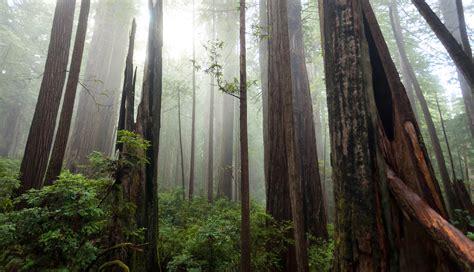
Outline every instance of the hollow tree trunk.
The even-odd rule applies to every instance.
[[[324,36],[324,52],[328,97],[331,137],[333,174],[336,202],[336,243],[334,269],[340,271],[458,271],[459,267],[446,251],[440,240],[435,240],[419,221],[415,222],[404,217],[404,205],[390,195],[387,183],[387,165],[405,181],[407,187],[418,195],[421,200],[441,218],[447,218],[439,187],[436,181],[407,95],[392,61],[378,24],[368,1],[364,0],[322,0],[320,9]]]
[[[33,118],[30,129],[20,170],[22,186],[20,188],[20,192],[24,192],[32,188],[38,188],[42,187],[53,140],[56,124],[56,120],[65,82],[68,62],[74,15],[75,5],[76,0],[58,0],[56,6],[48,51],[43,78]]]
[[[60,174],[62,167],[68,139],[71,125],[77,88],[81,67],[88,22],[90,6],[90,0],[82,0],[75,40],[66,88],[63,100],[61,114],[50,159],[50,160],[46,174],[45,181],[47,184],[51,184]]]

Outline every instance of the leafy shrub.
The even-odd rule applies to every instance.
[[[18,179],[19,173],[19,161],[15,160],[5,159],[0,159],[0,212],[4,212],[13,208],[13,204],[12,199],[14,191],[19,187],[20,183]]]
[[[328,227],[329,236],[330,238],[326,241],[314,238],[315,237],[310,237],[310,245],[308,249],[309,265],[311,271],[325,272],[331,270],[331,266],[333,259],[334,248],[335,246],[333,238],[334,230],[334,226],[330,224]]]
[[[240,256],[240,204],[221,199],[217,201],[212,205],[208,204],[205,198],[196,198],[190,202],[182,200],[181,195],[177,194],[160,194],[160,242],[159,247],[161,254],[160,259],[162,263],[162,267],[166,267],[168,271],[238,271]],[[252,263],[255,271],[267,271],[278,263],[279,254],[290,242],[285,236],[289,224],[277,224],[266,214],[262,208],[253,205],[251,209]],[[271,248],[266,248],[270,241],[274,242]]]
[[[65,171],[53,185],[44,187],[39,190],[32,189],[12,201],[14,205],[21,208],[0,214],[0,246],[2,250],[0,254],[0,265],[8,270],[21,270],[56,269],[79,270],[95,259],[98,250],[98,243],[106,222],[104,218],[104,211],[98,207],[98,200],[97,195],[101,193],[110,181],[104,180],[89,180],[80,175],[74,175]]]

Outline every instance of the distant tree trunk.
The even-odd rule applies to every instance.
[[[182,188],[183,200],[185,199],[185,177],[184,160],[183,149],[182,134],[181,115],[181,91],[179,87],[178,88],[178,119],[179,139],[180,156],[181,174],[181,183]]]
[[[2,143],[0,143],[0,157],[9,157],[13,152],[16,132],[17,132],[20,120],[20,116],[21,108],[19,105],[14,105],[9,109],[7,113],[6,118],[1,134],[2,139]]]
[[[259,42],[259,54],[260,76],[261,81],[262,101],[263,127],[264,169],[264,176],[265,180],[266,188],[268,187],[267,182],[269,174],[268,171],[269,168],[268,163],[269,158],[268,123],[268,45],[269,41],[268,32],[268,17],[267,0],[259,0],[259,10],[260,28],[261,34]]]
[[[24,192],[32,188],[38,188],[42,187],[50,153],[54,135],[59,106],[66,77],[73,23],[75,6],[75,0],[58,0],[56,6],[55,10],[47,59],[46,60],[45,69],[37,102],[26,145],[20,171],[22,184],[19,192]]]
[[[163,36],[163,2],[160,0],[157,1],[149,0],[148,5],[150,14],[148,38],[148,44],[143,86],[142,108],[144,121],[141,122],[144,124],[143,130],[145,137],[151,144],[146,153],[149,162],[145,168],[145,211],[146,241],[148,245],[145,252],[146,264],[146,271],[156,271],[160,269],[159,264],[157,248],[159,235],[158,206],[158,158],[160,138],[162,93],[162,58]]]
[[[215,83],[213,75],[211,79],[210,94],[209,120],[208,135],[208,161],[207,168],[208,166],[207,172],[208,176],[207,185],[207,196],[208,202],[212,203],[214,198],[213,193],[214,183],[213,185],[214,175],[213,169],[214,167],[214,161],[213,156],[214,158],[214,103],[215,89],[214,85]]]
[[[472,59],[472,52],[467,34],[466,26],[464,18],[463,6],[461,0],[439,0],[440,8],[444,18],[444,23],[446,27],[456,40],[457,42],[461,44],[466,54]],[[458,69],[458,75],[467,117],[471,135],[474,139],[474,99],[469,85],[464,78],[461,72]]]
[[[440,174],[443,183],[448,205],[448,210],[451,216],[454,215],[454,210],[458,207],[452,184],[446,164],[440,142],[428,105],[414,71],[410,63],[406,52],[400,23],[398,19],[398,14],[395,6],[392,5],[390,16],[393,30],[401,60],[402,66],[407,73],[409,77],[407,81],[414,89],[422,110],[428,130],[431,142]]]
[[[223,118],[223,131],[222,135],[223,139],[223,145],[222,149],[223,159],[223,178],[219,180],[218,195],[220,197],[225,197],[230,200],[232,199],[233,161],[233,142],[234,134],[233,136],[234,120],[234,102],[233,98],[227,95],[224,95],[223,100],[222,114]]]
[[[419,116],[416,105],[415,94],[410,78],[409,73],[407,70],[400,55],[401,68],[400,66],[403,82],[411,105],[417,121],[420,121]],[[393,31],[397,33],[402,34],[402,32],[398,10],[396,0],[391,0],[390,5],[390,20]]]
[[[77,88],[81,67],[88,22],[90,6],[90,0],[82,0],[74,46],[68,78],[61,111],[60,119],[57,130],[48,168],[46,174],[45,182],[50,185],[59,176],[61,171],[69,135],[73,112]]]
[[[303,204],[305,225],[305,231],[318,238],[327,239],[328,235],[327,230],[327,221],[324,204],[319,170],[317,146],[313,114],[312,101],[306,65],[303,38],[301,11],[301,0],[288,0],[288,19],[290,50],[291,72],[294,116],[295,120],[295,134],[298,151],[301,160],[298,165],[300,169],[304,200]]]
[[[97,5],[93,34],[84,72],[84,78],[81,82],[82,88],[79,93],[75,119],[67,149],[67,166],[70,170],[77,171],[88,162],[88,157],[92,151],[98,151],[108,155],[112,154],[114,139],[113,134],[116,129],[118,108],[120,104],[121,82],[127,50],[128,31],[132,17],[131,9],[123,9],[124,4],[133,2],[130,0],[121,1],[99,1]]]
[[[193,61],[192,74],[192,117],[191,140],[191,144],[190,165],[189,188],[189,199],[192,200],[194,192],[194,178],[195,156],[195,133],[196,127],[195,129],[196,123],[195,125],[196,119],[196,70],[194,66],[195,60],[196,62],[195,41],[195,0],[193,0],[193,46],[193,58],[192,63]]]
[[[424,18],[431,28],[446,49],[449,55],[453,61],[468,83],[471,89],[471,97],[474,97],[474,64],[471,57],[468,56],[461,45],[459,44],[447,28],[441,21],[435,13],[425,1],[426,0],[412,0],[412,2],[416,7],[420,13]]]
[[[248,147],[247,111],[247,87],[246,54],[246,0],[241,0],[240,3],[240,135],[241,169],[241,250],[240,271],[244,272],[248,272],[252,271],[251,262],[251,246],[250,223],[250,209],[249,186],[249,170]]]
[[[273,197],[273,201],[280,202],[280,205],[289,205],[293,225],[293,236],[295,243],[295,255],[296,265],[291,271],[308,271],[307,246],[306,248],[305,231],[304,198],[302,190],[302,171],[297,136],[297,120],[295,120],[294,95],[293,85],[295,81],[292,67],[290,35],[288,11],[291,10],[286,0],[279,0],[268,3],[270,36],[269,41],[269,84],[268,89],[273,91],[269,95],[269,110],[272,114],[269,121],[269,135],[275,136],[279,134],[282,141],[278,145],[278,139],[270,138],[270,155],[269,168],[270,178],[268,182],[269,188],[268,194],[272,195],[271,191],[276,189],[272,179],[272,175],[280,175],[281,186],[286,188],[288,195],[279,195],[280,198]],[[273,160],[279,148],[287,150],[278,161]],[[284,160],[283,172],[274,167],[279,167],[273,163],[280,163]],[[290,269],[287,262],[283,269]],[[314,126],[310,125],[312,130],[314,141]],[[289,195],[290,206],[287,201]],[[310,122],[314,122],[311,117]]]

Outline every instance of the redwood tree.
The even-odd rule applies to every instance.
[[[47,166],[53,140],[57,117],[66,77],[69,54],[73,23],[75,6],[75,0],[58,0],[56,4],[50,40],[43,78],[40,89],[39,95],[30,129],[20,170],[22,185],[19,191],[24,192],[32,188],[39,188],[43,185],[43,181]]]
[[[52,183],[60,174],[66,149],[73,113],[77,87],[79,80],[87,28],[90,6],[90,0],[82,0],[75,40],[66,88],[63,100],[61,113],[53,147],[50,160],[47,171],[45,181],[47,183]]]
[[[241,163],[241,215],[241,250],[240,271],[245,272],[251,272],[251,254],[250,217],[249,181],[249,169],[248,146],[247,103],[247,82],[246,59],[246,21],[246,0],[241,0],[240,3],[240,141]]]

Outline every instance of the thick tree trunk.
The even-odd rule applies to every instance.
[[[458,207],[451,180],[450,179],[449,174],[441,146],[431,114],[426,100],[420,86],[415,73],[409,61],[405,48],[403,36],[398,18],[398,13],[395,6],[392,5],[390,14],[391,18],[392,27],[396,41],[397,47],[400,55],[402,66],[408,74],[408,82],[414,89],[419,101],[428,130],[432,146],[434,150],[436,160],[447,199],[448,209],[451,216],[453,215],[454,210]]]
[[[19,191],[24,192],[32,188],[38,188],[42,187],[53,140],[56,124],[56,120],[65,82],[69,55],[75,7],[75,0],[58,0],[56,6],[53,22],[47,60],[36,107],[29,133],[24,155],[20,169],[22,185]]]
[[[288,0],[288,27],[290,46],[291,76],[292,82],[293,104],[295,123],[295,135],[300,161],[297,167],[300,168],[304,202],[303,207],[304,211],[305,231],[318,238],[326,239],[328,235],[326,226],[327,222],[323,198],[323,194],[320,177],[317,153],[317,144],[316,140],[311,96],[305,58],[302,27],[301,10],[301,4],[300,0]]]
[[[269,118],[269,133],[270,147],[268,191],[271,200],[280,202],[276,205],[269,202],[270,213],[276,214],[276,220],[281,220],[279,210],[274,208],[284,205],[288,206],[284,216],[290,215],[293,222],[293,237],[295,241],[295,257],[296,265],[290,269],[291,260],[286,260],[284,269],[296,271],[308,271],[307,249],[305,235],[304,198],[302,190],[302,181],[303,174],[297,137],[296,133],[297,125],[295,118],[293,76],[292,70],[290,34],[288,16],[289,7],[286,0],[268,2],[270,36],[269,41],[269,74],[268,89],[273,91],[268,97],[269,101],[268,110],[273,114]],[[282,189],[288,194],[272,195],[272,191],[280,193]],[[313,133],[315,128],[311,126]],[[279,166],[283,169],[274,168]]]
[[[240,271],[244,272],[248,272],[252,271],[251,264],[251,249],[250,220],[250,209],[249,186],[249,169],[248,146],[247,112],[247,82],[246,59],[246,7],[246,0],[241,0],[240,3],[240,135],[241,169],[241,250]]]
[[[471,89],[471,97],[474,97],[474,64],[471,57],[468,56],[461,45],[459,44],[447,28],[441,21],[435,13],[425,1],[426,0],[412,0],[412,2],[416,7],[420,13],[424,18],[431,28],[446,49],[449,55],[465,79],[468,83]]]
[[[51,184],[60,174],[62,167],[71,125],[77,88],[81,67],[88,22],[90,6],[90,0],[82,0],[74,46],[68,78],[61,111],[60,120],[58,126],[47,172],[45,180],[46,184]]]
[[[439,217],[447,218],[439,187],[435,179],[410,103],[391,58],[379,27],[368,1],[364,0],[337,1],[322,0],[320,9],[324,36],[324,51],[328,97],[332,149],[332,160],[336,201],[336,249],[334,267],[336,271],[459,271],[458,267],[443,249],[439,242],[434,240],[421,224],[403,218],[403,206],[398,200],[391,197],[388,190],[386,170],[387,163],[406,182],[406,186],[416,193],[424,203],[437,213]]]
[[[163,36],[163,2],[160,0],[157,1],[149,0],[148,5],[150,14],[148,38],[147,58],[146,61],[143,86],[142,110],[144,120],[143,125],[144,138],[149,141],[151,145],[147,150],[146,155],[149,161],[145,168],[145,212],[146,240],[148,246],[145,252],[146,264],[146,271],[155,271],[160,270],[157,249],[159,232],[158,209],[158,158],[160,138],[161,118],[162,86],[162,58]]]
[[[461,0],[439,0],[441,12],[444,18],[444,24],[459,44],[461,44],[466,54],[472,59],[472,52],[467,34],[466,26],[464,18],[463,6]],[[471,90],[468,84],[459,70],[458,71],[458,77],[463,97],[468,123],[472,137],[474,137],[474,102]]]

